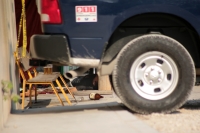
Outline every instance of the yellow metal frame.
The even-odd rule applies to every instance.
[[[29,86],[30,93],[29,98],[30,102],[29,100],[29,106],[33,105],[32,104],[31,91],[32,93],[31,89],[33,84],[37,85],[40,84],[47,84],[51,85],[51,86],[53,90],[60,102],[62,106],[64,106],[63,102],[58,94],[54,85],[53,86],[53,81],[47,82],[39,82],[41,81],[35,82],[29,82],[25,77],[24,72],[21,66],[22,65],[20,61],[17,57],[17,55],[15,52],[14,54],[16,61],[16,63],[19,69],[20,74],[23,80],[23,86],[22,99],[22,103],[21,108],[24,109],[25,93],[25,88],[27,83]],[[57,84],[65,98],[69,105],[71,105],[71,102],[65,92],[58,79],[58,78],[55,80]],[[59,74],[59,76],[64,85],[67,89],[70,95],[72,95],[76,102],[76,99],[73,94],[72,94],[65,81],[61,74]],[[33,69],[34,75],[34,77],[32,75],[30,70],[27,70],[29,78],[29,79],[33,79],[31,78],[37,77],[37,73],[38,74],[35,68]],[[37,88],[35,88],[35,101],[37,101]]]

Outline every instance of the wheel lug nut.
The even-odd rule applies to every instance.
[[[161,82],[161,79],[159,77],[158,82]]]
[[[147,78],[148,74],[148,73],[146,73],[145,75]]]
[[[150,85],[154,83],[153,82],[151,79],[150,84]]]

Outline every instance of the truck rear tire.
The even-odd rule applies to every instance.
[[[184,47],[180,43],[173,39],[169,37],[162,35],[152,34],[144,35],[132,40],[126,45],[123,48],[118,55],[116,64],[112,74],[113,84],[115,91],[119,97],[126,106],[133,111],[144,114],[147,114],[155,112],[169,113],[175,110],[184,104],[188,97],[194,85],[195,81],[195,69],[193,61],[190,55]]]

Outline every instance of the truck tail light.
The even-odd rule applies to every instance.
[[[61,17],[60,10],[58,2],[58,0],[41,0],[41,19],[43,23],[59,24],[62,22]]]

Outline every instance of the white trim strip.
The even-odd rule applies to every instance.
[[[83,66],[94,67],[98,67],[100,62],[100,60],[98,59],[89,59],[75,58],[71,58],[70,60],[70,64],[77,66]]]

